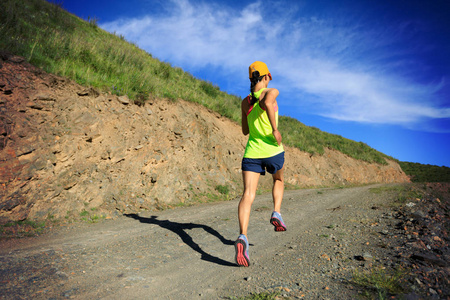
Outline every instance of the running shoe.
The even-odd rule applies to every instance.
[[[245,235],[241,234],[236,241],[235,244],[236,255],[235,260],[238,266],[242,266],[247,267],[250,265],[249,255],[248,254],[248,250],[249,246],[248,241]]]
[[[272,214],[270,221],[271,224],[275,227],[274,230],[277,231],[286,231],[287,229],[284,223],[280,213],[279,213],[275,211]]]

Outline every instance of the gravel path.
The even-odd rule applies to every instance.
[[[295,299],[354,299],[368,292],[350,283],[354,272],[364,272],[377,266],[392,268],[400,258],[397,250],[411,238],[395,226],[398,222],[392,205],[398,198],[397,194],[389,191],[378,193],[373,192],[378,185],[340,189],[321,189],[286,191],[281,213],[289,229],[285,232],[275,232],[269,222],[271,211],[271,195],[261,195],[256,197],[250,219],[249,234],[251,267],[247,268],[235,267],[233,242],[238,236],[237,200],[157,212],[146,212],[139,215],[127,215],[115,220],[109,220],[96,224],[79,224],[58,228],[38,237],[1,241],[0,258],[0,299],[227,299],[263,292],[278,292],[278,298]],[[419,281],[409,285],[410,300],[423,290],[431,297],[445,299],[448,287],[428,289]]]

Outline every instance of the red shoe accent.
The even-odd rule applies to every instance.
[[[236,263],[240,266],[248,267],[249,265],[249,259],[246,257],[245,252],[245,247],[244,243],[246,242],[238,240],[235,244],[236,252]]]
[[[277,219],[273,218],[271,220],[271,224],[276,227],[273,229],[276,231],[286,231],[286,228],[279,223]]]

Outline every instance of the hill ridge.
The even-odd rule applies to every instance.
[[[128,105],[127,98],[83,87],[68,79],[47,73],[33,66],[18,56],[3,54],[0,71],[1,115],[2,146],[0,153],[0,223],[12,220],[65,218],[70,220],[82,218],[93,220],[104,217],[114,217],[124,214],[215,200],[225,200],[237,197],[241,191],[240,162],[246,140],[236,123],[198,104],[179,100],[175,102],[162,99],[150,98],[144,106]],[[375,183],[408,182],[408,178],[396,162],[387,160],[387,165],[372,164],[351,158],[337,151],[327,149],[324,155],[312,155],[294,148],[286,147],[286,185],[293,188]],[[267,175],[261,182],[260,191],[269,190],[271,182]]]
[[[175,102],[180,98],[187,101],[200,104],[236,122],[240,123],[240,97],[223,92],[219,87],[210,82],[196,78],[191,74],[166,62],[160,61],[133,43],[127,42],[124,36],[111,33],[99,28],[95,19],[84,20],[66,11],[59,5],[42,0],[28,0],[20,2],[12,0],[0,1],[0,15],[5,21],[5,25],[0,27],[0,49],[25,57],[28,62],[48,72],[69,78],[84,86],[92,86],[100,91],[122,96],[126,95],[130,98],[127,102],[143,105],[150,98],[166,98]],[[280,115],[279,128],[283,134],[283,143],[310,153],[324,154],[324,148],[328,147],[364,161],[386,164],[385,159],[396,160],[374,149],[363,143],[350,140],[335,134],[331,134],[303,124],[297,120]]]

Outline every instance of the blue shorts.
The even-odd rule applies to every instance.
[[[247,158],[244,157],[242,160],[242,171],[249,171],[262,174],[260,175],[265,175],[266,170],[271,174],[275,174],[279,170],[283,168],[284,163],[285,159],[284,156],[285,152],[281,153],[271,157],[259,159]]]

